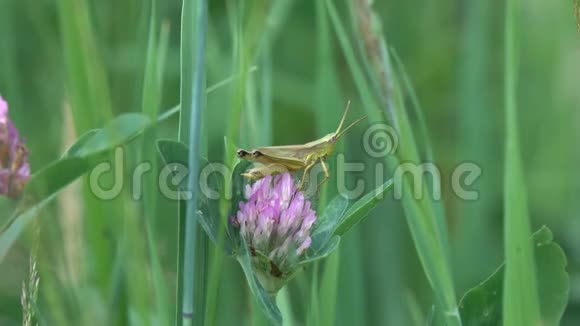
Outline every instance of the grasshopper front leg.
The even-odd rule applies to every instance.
[[[328,180],[330,176],[329,173],[328,168],[323,159],[321,157],[320,162],[322,167],[325,175],[323,179],[318,185],[317,188],[319,188]]]
[[[273,163],[271,164],[258,166],[251,169],[241,174],[244,177],[253,181],[261,179],[268,175],[272,176],[283,173],[290,172],[288,168],[282,164]]]
[[[303,188],[307,174],[309,173],[310,169],[312,169],[317,162],[318,161],[314,161],[310,163],[309,163],[304,170],[304,171],[301,182],[299,188],[301,190]]]

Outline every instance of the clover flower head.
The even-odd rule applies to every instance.
[[[311,244],[312,240],[310,236],[311,230],[317,218],[315,212],[311,207],[311,203],[297,187],[289,173],[285,173],[274,176],[267,176],[251,185],[247,185],[245,191],[246,202],[240,202],[237,214],[231,218],[231,223],[239,228],[240,234],[245,240],[253,256],[260,256],[268,259],[273,264],[274,274],[282,275],[292,271],[297,258],[302,255]]]
[[[21,138],[18,131],[8,116],[8,104],[0,95],[0,195],[4,195],[13,198],[18,198],[30,177],[30,166],[28,160],[28,151],[26,147],[24,139]]]

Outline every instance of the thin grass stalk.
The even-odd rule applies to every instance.
[[[339,271],[338,280],[337,284],[340,284],[337,290],[336,303],[336,310],[340,313],[337,317],[340,325],[370,325],[367,312],[367,308],[370,303],[371,299],[365,295],[365,279],[364,266],[362,252],[362,245],[361,232],[354,231],[340,241],[341,250],[338,254],[342,257],[348,257],[337,262]]]
[[[205,92],[205,40],[207,25],[208,5],[206,0],[184,0],[182,9],[181,52],[181,105],[180,138],[187,137],[190,146],[188,162],[189,167],[188,188],[191,193],[191,198],[187,201],[186,206],[183,252],[182,288],[182,305],[181,318],[183,325],[203,325],[204,321],[203,294],[203,285],[201,281],[205,272],[205,263],[202,259],[204,255],[200,252],[198,235],[199,231],[196,214],[197,210],[196,191],[197,193],[199,163],[198,156],[201,146],[201,115]]]
[[[79,135],[91,129],[100,128],[113,116],[106,68],[99,54],[99,49],[93,29],[89,7],[86,0],[58,0],[59,17],[66,71],[67,87],[67,95],[70,99],[75,129]],[[90,277],[103,292],[107,291],[111,280],[111,273],[109,266],[113,264],[111,243],[102,235],[102,231],[109,229],[116,209],[120,206],[117,202],[104,203],[95,197],[86,184],[83,190],[86,209],[90,213],[86,220],[84,233],[87,244],[86,249],[95,267],[90,270]]]
[[[220,281],[222,277],[223,267],[225,258],[222,249],[223,244],[225,240],[225,227],[219,229],[219,231],[217,239],[218,245],[214,246],[210,249],[210,264],[208,269],[209,275],[207,282],[207,291],[205,301],[206,308],[205,317],[205,325],[214,325],[216,322],[216,314],[218,307],[218,297]],[[228,202],[223,199],[220,203],[220,217],[222,221],[227,219]]]
[[[292,326],[296,325],[295,319],[291,307],[291,299],[288,287],[283,287],[278,295],[277,303],[280,309],[285,326]]]
[[[522,164],[520,154],[517,115],[517,98],[519,55],[519,25],[520,4],[519,0],[508,0],[506,4],[505,45],[505,98],[506,132],[504,191],[504,224],[505,252],[506,258],[504,279],[503,310],[503,322],[504,326],[527,325],[541,325],[540,309],[533,248],[529,215],[527,205],[527,197]]]
[[[109,90],[105,68],[100,57],[91,22],[89,8],[85,0],[59,0],[59,14],[64,46],[64,56],[66,61],[69,92],[77,134],[81,134],[88,130],[100,127],[113,116]]]
[[[347,99],[341,97],[336,69],[336,64],[334,56],[332,35],[328,15],[323,1],[315,1],[316,21],[316,68],[316,92],[315,111],[317,135],[323,135],[334,129],[337,121],[332,117],[339,115],[345,104]],[[311,293],[312,307],[317,306],[316,310],[309,313],[309,324],[334,325],[338,287],[337,287],[341,249],[340,246],[327,260],[316,262],[312,272],[311,279],[319,281],[320,285],[312,289]],[[320,213],[326,208],[328,201],[338,193],[335,181],[329,181],[319,192],[318,211]],[[330,180],[337,180],[337,170],[336,157],[327,162],[331,175]],[[345,142],[338,142],[336,151],[342,152],[345,146]],[[319,275],[318,269],[322,271]]]
[[[260,124],[259,119],[260,114],[258,110],[259,100],[257,95],[256,82],[254,77],[248,75],[245,90],[244,103],[244,118],[246,127],[243,133],[244,138],[247,139],[247,143],[252,144],[257,144],[262,143],[262,140],[259,138],[261,133],[259,129],[264,129],[268,127]]]
[[[461,56],[459,61],[458,90],[458,106],[459,128],[456,134],[459,144],[457,159],[464,161],[472,161],[479,165],[487,176],[479,179],[476,188],[481,195],[476,201],[457,200],[455,215],[459,217],[455,229],[456,237],[454,247],[454,266],[458,272],[457,287],[461,292],[483,278],[491,272],[490,267],[494,265],[497,258],[495,247],[488,245],[492,240],[490,233],[493,221],[488,217],[494,214],[494,180],[498,172],[495,167],[496,139],[495,122],[496,116],[490,112],[489,108],[494,106],[491,94],[489,71],[491,67],[491,34],[493,3],[489,1],[474,1],[463,8],[465,18],[463,22]],[[472,260],[473,252],[479,252],[481,259]]]
[[[255,53],[256,61],[260,63],[260,69],[255,79],[250,75],[248,79],[248,89],[246,101],[247,105],[248,126],[251,130],[257,123],[258,139],[250,137],[250,145],[255,146],[262,144],[272,144],[273,140],[274,120],[273,116],[272,73],[272,46],[275,40],[277,28],[284,20],[284,17],[278,17],[285,11],[288,1],[284,0],[273,3],[270,7],[267,17],[264,17],[264,29],[260,36],[256,35],[252,38],[259,39]],[[292,304],[286,289],[282,289],[285,293],[278,294],[278,306],[280,310],[284,312],[284,325],[293,325]],[[252,299],[253,326],[270,325],[271,321],[263,314],[256,301]],[[262,87],[257,93],[254,89],[256,84]],[[253,16],[259,16],[260,13],[253,13]],[[259,106],[260,110],[255,110]],[[258,80],[255,84],[254,80]],[[255,115],[259,113],[259,117]]]
[[[155,228],[157,217],[158,199],[157,184],[156,184],[159,167],[157,163],[157,154],[154,147],[157,131],[154,125],[144,133],[143,148],[145,162],[150,162],[152,171],[145,177],[143,198],[145,219],[144,221],[152,275],[156,306],[156,317],[163,324],[169,324],[167,290],[163,276],[163,272],[156,244],[157,238]],[[156,0],[151,0],[151,7],[147,54],[146,58],[145,79],[142,94],[142,110],[154,121],[159,113],[163,81],[163,71],[168,44],[169,24],[163,24],[159,38],[157,36],[158,31],[157,4]]]
[[[380,111],[380,107],[375,98],[372,92],[365,75],[358,65],[359,64],[353,47],[348,38],[348,34],[344,26],[341,22],[338,12],[332,1],[326,0],[326,6],[336,35],[344,55],[344,57],[351,71],[351,72],[355,86],[360,96],[363,106],[366,109],[369,116],[369,121],[373,122],[382,121],[383,117]]]
[[[232,37],[234,70],[236,72],[235,86],[232,91],[233,103],[232,108],[229,113],[229,124],[227,133],[227,140],[234,142],[238,137],[241,115],[245,100],[246,83],[248,82],[248,75],[245,70],[245,64],[251,64],[245,60],[247,50],[243,46],[244,36],[242,26],[242,14],[245,1],[239,2],[228,2],[228,7],[229,23]],[[217,240],[218,245],[213,247],[210,251],[210,257],[209,276],[207,284],[206,311],[206,316],[205,325],[211,325],[215,324],[218,301],[219,284],[223,274],[224,256],[221,248],[225,240],[225,228],[220,228],[218,233]],[[219,218],[222,223],[227,223],[229,207],[230,203],[225,198],[221,198],[219,204],[220,210],[220,214]],[[233,167],[235,157],[235,153],[228,152],[226,143],[224,155],[224,161],[227,166]],[[225,187],[227,189],[231,186],[227,179]]]
[[[340,271],[340,263],[341,251],[336,250],[324,261],[324,269],[320,283],[319,297],[324,299],[319,303],[320,313],[320,325],[336,325],[336,311],[337,297],[339,290],[338,282]]]
[[[320,264],[317,262],[315,262],[312,267],[311,277],[310,284],[310,304],[308,308],[308,313],[306,325],[311,326],[321,325],[320,321],[319,296],[319,268]]]
[[[233,49],[232,54],[233,71],[240,76],[236,81],[235,86],[232,90],[231,98],[233,99],[232,108],[229,113],[230,115],[227,137],[230,141],[234,141],[239,138],[240,130],[240,121],[242,121],[242,112],[244,107],[245,99],[244,98],[247,80],[247,75],[244,68],[250,64],[248,50],[245,46],[243,27],[243,14],[246,2],[243,0],[239,1],[228,2],[228,10],[229,22],[232,39],[232,45]],[[226,164],[232,163],[226,160]],[[227,154],[225,159],[228,159]]]

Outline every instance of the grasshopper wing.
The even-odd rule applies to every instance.
[[[257,162],[264,164],[271,164],[273,163],[285,165],[290,170],[298,170],[305,167],[305,159],[309,152],[308,149],[300,145],[291,145],[287,146],[259,147],[251,151],[240,149],[237,153],[240,158]]]

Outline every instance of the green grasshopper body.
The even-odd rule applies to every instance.
[[[251,151],[240,149],[237,152],[238,158],[250,160],[264,165],[249,170],[242,175],[253,180],[257,180],[266,176],[286,172],[295,172],[304,168],[304,173],[300,184],[300,188],[304,186],[305,179],[310,170],[319,162],[322,166],[325,176],[323,180],[318,184],[319,188],[329,177],[329,172],[325,160],[334,152],[337,140],[347,131],[356,124],[366,118],[366,115],[360,118],[341,131],[343,125],[349,110],[350,104],[349,101],[336,132],[328,134],[320,139],[304,144],[296,145],[259,147]]]

